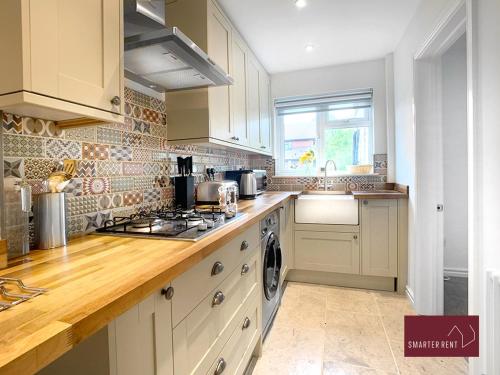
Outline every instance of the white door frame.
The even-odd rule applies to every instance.
[[[443,315],[444,296],[443,269],[443,215],[437,212],[437,205],[443,202],[442,138],[441,67],[441,57],[456,40],[465,33],[467,19],[465,2],[461,1],[445,15],[414,57],[414,86],[415,180],[415,270],[416,268],[414,297],[417,312],[421,314],[434,315]]]

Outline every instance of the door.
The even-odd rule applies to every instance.
[[[267,152],[271,152],[271,124],[270,101],[270,81],[268,76],[265,71],[261,71],[260,74],[259,94],[260,106],[260,147],[262,151]]]
[[[362,259],[362,274],[374,276],[397,277],[397,238],[398,224],[397,220],[398,210],[398,200],[363,200],[361,211],[361,235],[362,243],[361,247]]]
[[[247,122],[250,146],[259,150],[261,145],[260,140],[260,110],[259,87],[259,68],[257,63],[250,54],[247,54]]]
[[[118,0],[48,0],[44,1],[30,1],[31,71],[32,91],[68,101],[112,112],[121,113],[122,71],[121,57],[122,43],[122,2]]]
[[[268,237],[268,238],[265,250],[263,262],[263,284],[265,297],[269,302],[275,297],[279,289],[282,263],[282,254],[279,239],[272,231]]]
[[[208,7],[208,55],[226,72],[230,72],[231,60],[231,27],[229,22],[215,5],[209,0]],[[223,86],[219,87],[213,87],[208,89],[209,93],[210,131],[210,136],[221,140],[230,141],[232,132],[231,125],[230,90],[230,86]]]
[[[231,107],[233,116],[232,119],[234,138],[233,140],[240,144],[248,144],[247,119],[247,94],[246,75],[247,71],[246,66],[246,49],[244,44],[240,38],[233,34],[232,47],[232,76],[234,80],[234,84],[230,87],[231,93]]]
[[[139,374],[150,375],[173,375],[173,367],[172,327],[171,312],[171,301],[166,299],[164,295],[159,291],[121,315],[109,324],[110,370],[110,375],[134,375]]]
[[[295,269],[354,274],[359,274],[359,242],[357,233],[331,232],[295,231]]]

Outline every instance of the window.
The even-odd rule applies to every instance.
[[[328,160],[334,160],[338,171],[346,171],[349,165],[372,164],[372,140],[373,136],[372,115],[372,90],[356,91],[336,94],[311,97],[291,98],[280,99],[275,101],[278,146],[280,150],[277,165],[278,174],[285,175],[317,175]]]

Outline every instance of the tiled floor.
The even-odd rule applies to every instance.
[[[467,373],[467,362],[462,358],[403,358],[403,315],[415,314],[406,298],[392,293],[360,290],[298,283],[289,283],[282,300],[282,304],[272,328],[264,344],[263,355],[257,362],[252,375],[314,375],[318,374],[331,375],[346,375],[421,374],[458,375]]]

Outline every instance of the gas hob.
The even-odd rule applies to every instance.
[[[207,209],[195,209],[186,211],[163,208],[148,212],[143,211],[127,217],[116,217],[105,222],[103,227],[95,231],[99,234],[127,236],[149,238],[158,238],[175,240],[196,241],[244,217],[247,214],[239,213],[232,217],[227,217],[225,213],[218,208],[214,207]]]

